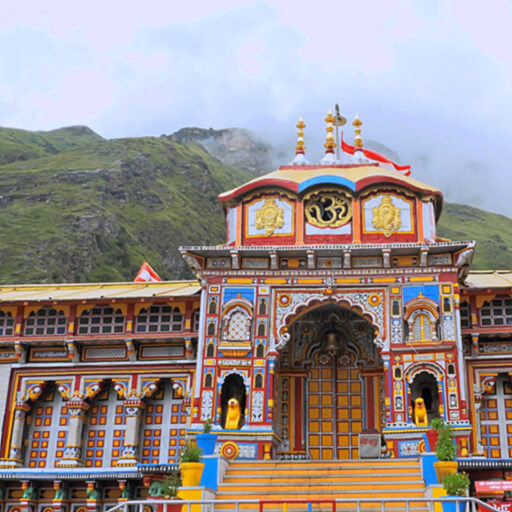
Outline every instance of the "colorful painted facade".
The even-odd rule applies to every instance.
[[[0,286],[0,351],[3,416],[0,469],[4,511],[17,512],[22,501],[42,512],[56,506],[82,512],[88,499],[106,507],[120,500],[147,496],[150,476],[163,473],[174,464],[187,436],[198,432],[209,418],[218,437],[216,451],[228,459],[355,459],[369,455],[396,458],[414,457],[427,450],[425,433],[432,418],[442,417],[455,428],[460,460],[467,460],[466,469],[503,471],[512,457],[512,273],[500,272],[469,272],[475,242],[441,240],[435,234],[442,206],[441,191],[364,159],[356,140],[355,162],[341,164],[336,160],[328,130],[327,153],[320,165],[307,165],[299,142],[295,162],[219,196],[226,213],[226,244],[212,247],[183,247],[182,254],[199,280],[183,282]],[[365,446],[372,434],[381,440],[376,447]]]

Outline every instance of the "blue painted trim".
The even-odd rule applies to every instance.
[[[303,191],[312,186],[322,184],[338,184],[346,187],[353,191],[357,190],[355,182],[343,177],[332,175],[322,175],[306,180],[299,184],[299,193]]]

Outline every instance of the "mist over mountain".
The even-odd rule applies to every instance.
[[[275,160],[285,165],[293,156],[294,142],[288,149],[283,146],[275,149],[264,139],[248,130],[233,128],[220,130],[193,128],[184,128],[171,135],[106,140],[85,126],[73,126],[45,132],[0,128],[0,283],[111,281],[131,281],[143,260],[147,260],[164,279],[190,278],[191,274],[177,248],[181,245],[219,244],[225,241],[225,221],[216,195],[277,167]],[[438,235],[455,239],[478,240],[473,268],[512,268],[512,219],[460,204],[447,203],[440,221]],[[367,146],[398,161],[400,155],[382,145],[366,141]],[[282,159],[288,151],[289,160]]]

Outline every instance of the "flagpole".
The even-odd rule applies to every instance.
[[[340,158],[340,152],[339,131],[339,127],[345,125],[347,121],[344,117],[340,115],[340,111],[339,106],[338,104],[335,104],[335,110],[334,123],[336,127],[336,157],[338,161]]]

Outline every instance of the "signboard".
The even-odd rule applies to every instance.
[[[512,512],[512,502],[506,502],[499,500],[489,500],[491,501],[487,501],[487,504],[502,512]],[[478,507],[478,512],[490,512],[490,509],[483,506],[479,504]]]
[[[512,480],[491,480],[487,481],[475,481],[475,488],[477,495],[491,495],[502,494],[506,491],[512,491]]]

